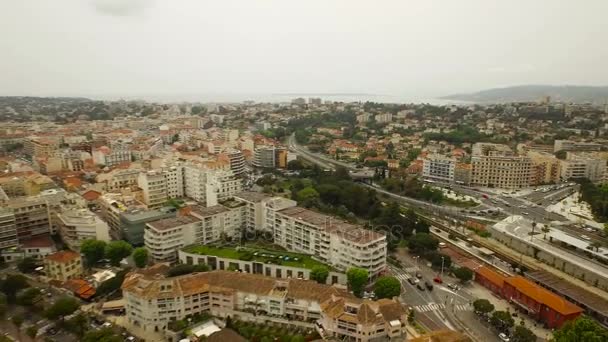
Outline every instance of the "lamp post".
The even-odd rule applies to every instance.
[[[442,255],[441,260],[442,258],[441,271],[441,278],[443,278],[444,262],[444,258]]]

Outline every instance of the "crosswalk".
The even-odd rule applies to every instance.
[[[398,279],[402,281],[407,281],[407,280],[409,277],[409,275],[401,273],[397,274],[394,274],[394,276]]]
[[[427,312],[446,309],[446,305],[442,303],[438,304],[430,303],[432,304],[420,305],[414,306],[414,309],[419,312]],[[457,305],[453,305],[453,310],[456,311],[472,311],[472,306],[471,306],[467,304],[455,304]],[[452,305],[450,305],[448,309],[452,309]]]

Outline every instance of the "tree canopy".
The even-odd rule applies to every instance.
[[[375,295],[379,298],[392,298],[400,295],[401,291],[401,285],[400,281],[396,278],[392,276],[382,276],[376,281],[374,285],[374,289]]]
[[[137,267],[141,268],[145,267],[148,261],[148,250],[144,247],[140,247],[133,250],[132,257]]]
[[[76,299],[69,297],[61,297],[50,307],[46,310],[45,315],[48,319],[55,320],[61,318],[61,319],[65,316],[69,315],[73,313],[80,307],[80,303]]]
[[[605,329],[593,320],[585,316],[581,316],[575,320],[567,322],[559,329],[554,332],[553,339],[556,342],[568,342],[572,341],[583,342],[593,342],[608,341],[608,330]]]
[[[465,282],[469,281],[473,278],[474,272],[468,268],[464,267],[461,267],[454,270],[454,274],[457,278],[463,282]]]
[[[113,241],[108,244],[105,249],[105,255],[107,259],[109,259],[111,264],[115,266],[119,265],[121,260],[132,254],[133,248],[128,242],[121,240]]]
[[[367,283],[369,275],[368,271],[364,269],[355,267],[348,270],[347,273],[347,280],[348,286],[355,296],[360,297],[362,296],[364,288]]]
[[[106,247],[106,243],[104,241],[92,239],[86,239],[81,244],[80,251],[84,256],[88,266],[94,265],[104,258],[105,254]]]
[[[484,314],[487,314],[493,311],[495,307],[491,302],[486,299],[478,299],[473,302],[473,306],[475,311],[480,312]]]
[[[314,280],[321,284],[325,284],[328,276],[329,276],[329,271],[327,267],[321,266],[316,266],[311,269],[310,274],[310,279]]]

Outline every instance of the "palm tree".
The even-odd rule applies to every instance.
[[[531,240],[532,240],[534,236],[534,232],[535,228],[537,225],[537,223],[536,222],[532,222],[532,230],[530,236],[531,234]]]
[[[551,228],[547,226],[542,226],[542,228],[541,229],[544,234],[544,239],[546,239],[547,233],[549,233],[551,230]]]
[[[600,247],[603,245],[598,241],[594,241],[590,243],[589,246],[593,248],[591,249],[595,249],[596,252],[598,252]]]

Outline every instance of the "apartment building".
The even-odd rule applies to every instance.
[[[200,165],[189,164],[184,166],[184,194],[188,197],[205,204],[209,206],[217,205],[219,201],[226,200],[242,190],[242,179],[235,177],[234,173],[229,168],[211,169],[206,168]]]
[[[12,209],[8,208],[0,207],[0,249],[18,246],[18,241],[16,219],[15,215]]]
[[[560,160],[556,158],[554,154],[551,153],[529,150],[527,154],[533,165],[533,184],[544,184],[555,183],[560,180]]]
[[[131,162],[131,150],[127,144],[119,143],[115,143],[110,147],[106,146],[102,146],[98,148],[93,148],[91,153],[93,159],[96,164],[110,167],[126,162]]]
[[[585,152],[592,151],[600,151],[603,145],[598,143],[586,142],[580,142],[568,140],[554,140],[554,152],[563,151],[581,151]]]
[[[533,166],[532,162],[529,157],[515,155],[511,149],[506,145],[483,143],[477,143],[473,145],[472,161],[471,184],[478,186],[512,189],[527,187],[531,185],[534,179]]]
[[[392,121],[393,117],[393,114],[389,113],[386,113],[382,114],[378,114],[374,117],[376,122],[380,124],[393,122]]]
[[[177,260],[177,251],[186,245],[194,243],[199,239],[203,240],[204,232],[202,226],[202,220],[193,216],[179,216],[177,217],[164,219],[148,222],[144,232],[144,241],[146,249],[149,251],[151,259],[155,262],[167,262],[172,263]]]
[[[225,153],[229,160],[230,168],[235,177],[240,177],[244,175],[246,171],[246,166],[245,159],[243,154],[240,150],[234,149],[228,149]]]
[[[606,160],[598,158],[592,154],[584,153],[579,153],[568,152],[565,160],[560,160],[560,176],[562,180],[567,181],[565,180],[586,178],[595,183],[600,183],[605,181],[606,169]]]
[[[374,278],[386,269],[387,244],[385,235],[353,225],[336,218],[296,206],[282,209],[274,212],[272,221],[267,220],[270,226],[265,228],[273,233],[275,243],[289,250],[311,255],[323,262],[343,271],[353,267],[363,268],[369,271],[370,278]]]
[[[132,324],[148,331],[165,331],[170,321],[201,313],[209,313],[218,317],[240,317],[238,319],[265,322],[289,322],[293,325],[311,329],[317,329],[323,338],[333,338],[365,342],[396,339],[405,340],[406,311],[396,299],[384,299],[376,301],[358,299],[344,290],[311,281],[296,279],[279,279],[258,275],[234,272],[220,271],[204,272],[169,278],[164,278],[149,272],[133,272],[127,275],[122,286],[127,320]]]
[[[263,145],[259,146],[256,146],[254,151],[253,166],[260,168],[273,168],[277,167],[277,160],[276,155],[278,149],[274,146],[268,146]]]
[[[156,209],[149,209],[142,203],[135,200],[132,196],[111,193],[105,194],[99,198],[99,203],[101,211],[101,216],[104,221],[108,223],[110,230],[110,236],[112,239],[119,240],[123,239],[134,245],[144,245],[144,232],[147,222],[149,222],[161,219],[175,217],[177,211],[172,207],[164,207]]]
[[[150,208],[158,208],[164,205],[168,199],[167,183],[165,177],[161,172],[153,171],[139,173],[138,180],[138,185],[142,190],[144,203]]]
[[[449,183],[454,182],[456,161],[452,158],[437,154],[432,154],[423,159],[423,167],[422,176],[426,179]]]
[[[133,187],[138,185],[138,178],[142,170],[138,169],[117,169],[110,172],[97,175],[96,180],[97,183],[103,183],[103,189],[108,192],[119,192],[123,189],[129,189]]]
[[[227,205],[218,204],[210,207],[196,206],[187,208],[182,211],[185,215],[148,222],[144,232],[144,243],[155,262],[173,262],[177,261],[178,250],[185,246],[195,244],[207,244],[224,240],[238,239],[241,233],[244,204],[239,202],[223,202]]]
[[[44,260],[44,269],[46,273],[46,276],[52,279],[64,282],[70,279],[80,278],[83,274],[83,268],[82,259],[80,254],[69,250],[64,250],[46,256]]]
[[[265,225],[265,214],[264,216],[266,202],[272,198],[272,197],[260,192],[254,192],[247,191],[238,193],[234,196],[234,200],[244,203],[243,214],[243,222],[245,230],[252,232],[258,230],[263,230]]]
[[[29,197],[20,197],[9,200],[2,204],[5,208],[10,210],[14,215],[18,240],[24,240],[37,235],[46,234],[50,233],[52,230],[51,214],[48,202],[43,196],[31,196]]]
[[[50,156],[59,148],[60,142],[58,139],[54,139],[45,137],[29,137],[23,140],[24,152],[27,155],[33,157],[46,157]]]
[[[66,209],[56,215],[57,230],[61,237],[63,242],[72,250],[79,250],[81,242],[88,239],[92,239],[109,242],[110,241],[109,228],[108,224],[92,212],[87,209]]]

